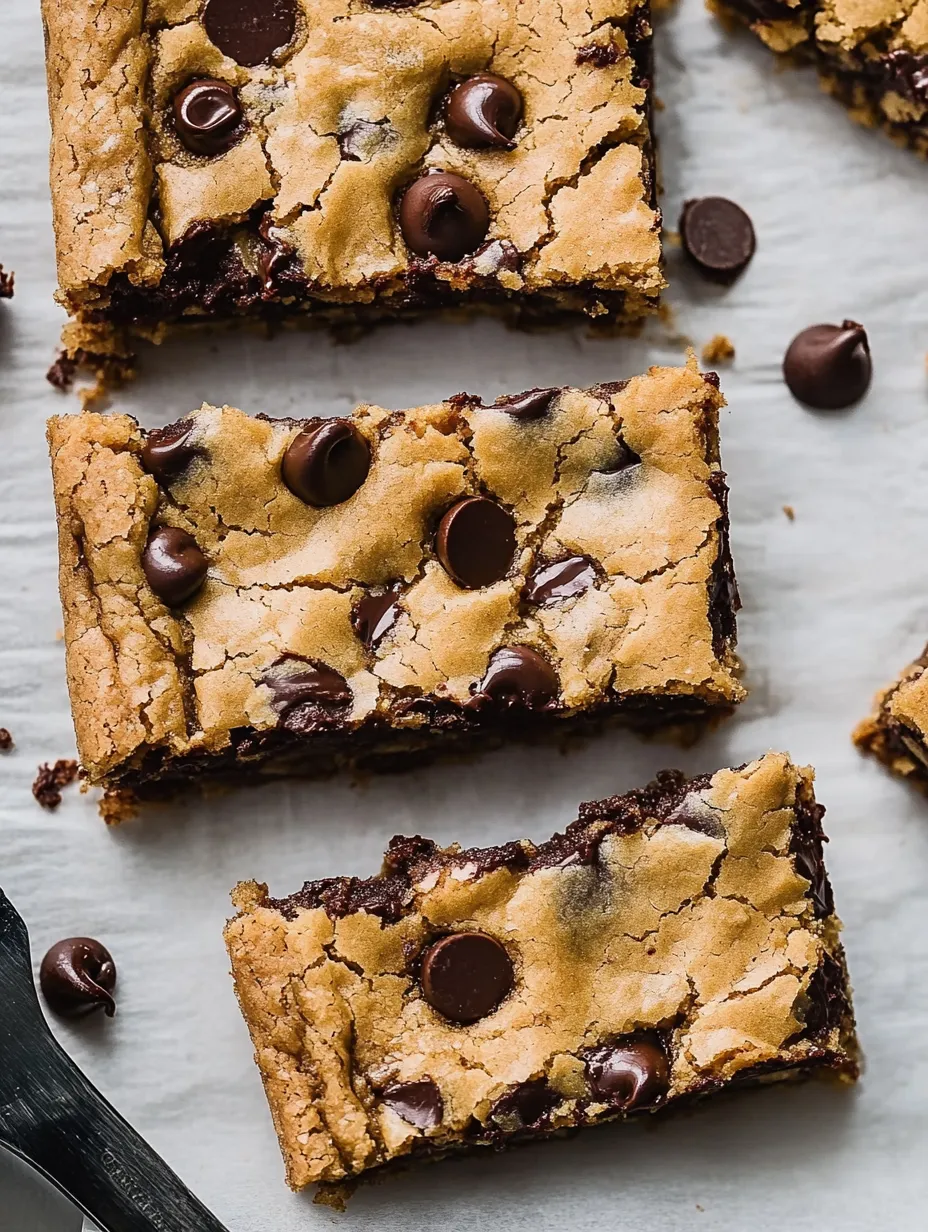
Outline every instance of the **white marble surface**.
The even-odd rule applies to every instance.
[[[176,807],[111,833],[96,818],[94,801],[71,788],[57,813],[42,812],[28,791],[37,763],[72,752],[56,586],[55,533],[42,425],[49,414],[73,407],[42,379],[56,341],[41,32],[36,0],[5,0],[0,58],[4,105],[0,119],[0,260],[17,270],[17,299],[0,311],[0,561],[0,722],[13,730],[18,747],[0,763],[0,882],[28,920],[37,957],[58,936],[88,932],[110,945],[120,969],[118,1018],[56,1029],[63,1043],[116,1105],[235,1232],[454,1230],[488,1225],[537,1232],[631,1229],[802,1232],[923,1229],[928,1191],[928,804],[854,753],[848,734],[876,688],[921,647],[928,633],[928,559],[920,549],[928,508],[926,203],[928,168],[876,135],[854,128],[807,74],[779,73],[749,38],[723,34],[695,0],[684,3],[659,31],[660,133],[666,214],[672,225],[685,195],[730,194],[754,215],[760,250],[746,276],[729,292],[704,285],[669,254],[676,325],[700,345],[718,331],[734,339],[738,359],[722,380],[731,407],[722,422],[724,460],[731,479],[734,552],[744,597],[740,639],[752,693],[738,718],[685,754],[615,732],[562,759],[529,749],[362,786],[288,784]],[[665,763],[698,772],[753,757],[771,746],[816,764],[830,834],[829,861],[845,932],[868,1071],[855,1094],[816,1086],[738,1098],[651,1129],[608,1127],[562,1143],[426,1169],[359,1192],[343,1216],[288,1193],[245,1029],[235,1006],[220,935],[232,884],[253,875],[283,894],[308,877],[373,871],[392,832],[417,832],[478,845],[520,834],[544,837],[573,817],[576,803],[640,784]],[[177,343],[145,356],[145,375],[118,400],[149,426],[176,418],[205,398],[275,414],[345,412],[363,398],[403,408],[465,388],[488,396],[537,384],[584,383],[630,375],[649,361],[681,359],[680,345],[659,327],[637,343],[590,341],[581,330],[524,337],[487,322],[384,330],[347,349],[306,334],[267,343],[243,336]],[[815,415],[796,406],[779,380],[783,348],[802,325],[848,315],[867,324],[876,361],[873,388],[865,403],[849,414]],[[21,1177],[0,1161],[0,1226],[6,1232],[72,1232],[43,1190],[31,1215]]]

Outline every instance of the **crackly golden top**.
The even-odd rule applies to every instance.
[[[348,724],[361,724],[400,696],[430,695],[465,703],[498,647],[528,644],[553,665],[560,681],[559,712],[570,716],[622,693],[696,695],[716,705],[742,698],[731,650],[714,651],[708,593],[721,546],[716,421],[721,395],[693,367],[652,371],[622,387],[561,391],[540,420],[519,420],[499,409],[452,401],[397,414],[372,405],[359,407],[352,420],[371,446],[372,464],[366,480],[348,501],[322,510],[302,503],[281,481],[280,459],[301,425],[249,417],[236,409],[205,406],[192,416],[199,455],[182,476],[162,491],[139,463],[142,433],[129,417],[85,415],[52,419],[49,434],[61,533],[61,576],[72,700],[82,761],[95,781],[146,747],[165,745],[173,754],[223,748],[235,727],[271,728],[278,722],[264,674],[283,655],[299,655],[340,672],[352,693]],[[517,546],[513,564],[503,580],[470,591],[459,586],[435,558],[435,523],[459,496],[487,492],[515,515]],[[180,609],[165,608],[146,582],[140,558],[153,524],[177,525],[193,535],[211,563],[201,591]],[[540,608],[521,601],[525,582],[535,563],[579,554],[595,562],[597,581],[580,596]],[[399,620],[370,651],[352,628],[351,612],[362,595],[399,581]],[[422,724],[422,716],[389,714],[391,723]],[[614,470],[631,449],[641,462]]]
[[[429,167],[458,172],[477,185],[489,202],[492,219],[488,241],[507,239],[522,256],[522,273],[499,272],[500,284],[509,291],[580,282],[652,295],[660,289],[658,217],[652,203],[644,88],[634,84],[626,31],[647,13],[635,0],[431,0],[405,7],[373,6],[360,0],[300,0],[296,36],[279,63],[246,68],[225,56],[206,35],[200,0],[44,0],[53,137],[52,172],[60,283],[73,311],[118,271],[139,283],[156,284],[163,271],[165,250],[196,220],[236,221],[264,202],[317,290],[350,299],[361,284],[401,278],[410,261],[393,212],[400,187]],[[524,117],[514,151],[467,150],[451,142],[433,122],[434,106],[452,81],[487,69],[510,79],[524,96]],[[167,117],[174,94],[196,77],[218,78],[237,88],[249,124],[245,137],[220,157],[194,155],[180,144]],[[362,120],[369,139],[345,159],[338,139]],[[578,52],[595,45],[609,52],[578,63]]]
[[[234,898],[242,913],[225,930],[238,996],[251,1033],[293,1187],[352,1174],[410,1151],[424,1135],[435,1149],[463,1135],[472,1118],[483,1123],[494,1101],[517,1085],[543,1077],[560,1097],[551,1128],[597,1118],[609,1110],[589,1099],[581,1051],[616,1036],[651,1028],[669,1029],[670,1099],[773,1061],[788,1069],[822,1048],[834,1050],[839,1069],[854,1073],[853,1038],[841,1014],[815,1042],[803,1030],[810,1008],[810,980],[830,953],[840,965],[835,916],[816,916],[807,881],[790,855],[800,802],[812,802],[811,771],[793,766],[786,755],[770,754],[740,770],[722,770],[692,789],[682,807],[702,828],[653,817],[632,833],[613,832],[602,840],[597,859],[523,870],[502,866],[484,874],[471,854],[450,849],[409,887],[400,918],[391,923],[363,910],[332,918],[322,907],[276,906],[254,882],[238,887]],[[433,937],[462,930],[478,930],[503,942],[516,968],[512,991],[492,1013],[465,1027],[448,1022],[425,1001],[410,959]],[[437,1085],[444,1103],[441,1123],[423,1132],[379,1100],[386,1085],[427,1079]]]

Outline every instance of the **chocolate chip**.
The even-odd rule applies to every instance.
[[[180,528],[166,526],[158,529],[152,533],[142,554],[141,563],[146,578],[153,592],[168,606],[178,606],[190,598],[200,589],[206,576],[208,565],[207,559],[192,536]]]
[[[666,1093],[669,1084],[670,1070],[665,1052],[656,1040],[644,1037],[636,1038],[632,1037],[606,1044],[589,1051],[585,1057],[587,1074],[594,1097],[626,1111],[652,1106]]]
[[[579,48],[576,53],[575,62],[580,66],[589,64],[596,68],[605,68],[618,62],[620,55],[619,46],[615,43],[610,41],[605,43],[595,43]]]
[[[186,148],[195,153],[205,155],[216,155],[229,149],[241,137],[243,112],[235,90],[225,82],[213,79],[203,79],[192,82],[176,95],[173,102],[174,125],[179,138]]]
[[[558,676],[550,664],[529,646],[514,645],[500,648],[491,656],[486,674],[476,689],[468,705],[479,707],[490,702],[507,709],[520,708],[535,710],[547,709],[556,698],[560,688]]]
[[[684,250],[705,275],[717,281],[730,282],[744,270],[754,254],[757,245],[751,218],[735,203],[721,197],[706,197],[685,202],[679,221],[679,227]]]
[[[8,751],[14,747],[14,740],[9,730],[4,727],[0,727],[0,751]]]
[[[48,1005],[55,1013],[67,1018],[79,1018],[102,1008],[108,1017],[114,1016],[116,1007],[112,994],[116,983],[116,967],[108,950],[96,940],[82,936],[63,940],[52,946],[42,960],[39,977],[41,990]]]
[[[269,61],[292,41],[296,26],[296,9],[294,0],[207,0],[203,20],[208,37],[224,53],[243,66],[250,67]]]
[[[460,586],[475,589],[495,583],[505,577],[511,565],[516,548],[515,525],[511,514],[494,501],[484,497],[467,497],[451,507],[441,519],[436,536],[436,552],[443,567]]]
[[[483,242],[489,227],[489,210],[486,200],[475,186],[457,174],[444,172],[433,172],[422,176],[408,187],[401,200],[399,214],[401,230],[407,246],[419,256],[435,255],[440,261],[455,262],[476,249]]]
[[[663,820],[662,825],[682,826],[717,840],[725,840],[726,832],[717,812],[706,801],[698,791],[688,793],[683,799]]]
[[[490,1111],[490,1120],[500,1123],[502,1129],[508,1133],[516,1132],[520,1129],[538,1128],[547,1118],[560,1101],[560,1097],[547,1083],[544,1079],[537,1079],[519,1085],[496,1101]]]
[[[498,399],[490,409],[498,409],[506,412],[514,418],[522,420],[532,420],[542,417],[548,410],[553,399],[562,391],[558,388],[536,388],[517,395],[512,395]]]
[[[841,326],[826,324],[813,325],[800,332],[791,342],[783,361],[784,379],[792,394],[801,402],[816,409],[843,409],[858,401],[868,389],[872,374],[872,364],[866,331],[860,324],[846,319]]]
[[[820,966],[812,973],[807,990],[807,1005],[805,1013],[805,1034],[814,1037],[840,1026],[842,1020],[850,1011],[846,988],[846,979],[843,967],[830,953],[825,952]]]
[[[361,487],[368,475],[371,459],[370,447],[366,439],[350,421],[342,418],[311,422],[292,440],[284,455],[281,466],[282,479],[292,493],[306,503],[315,507],[330,507],[346,501]]]
[[[821,824],[825,811],[823,806],[813,801],[799,800],[795,808],[795,817],[791,835],[790,848],[797,873],[811,883],[808,893],[816,918],[822,919],[831,915],[834,910],[833,894],[824,861],[823,844],[828,841]]]
[[[13,271],[6,272],[0,264],[0,298],[12,298],[14,294],[15,276]]]
[[[420,979],[426,1001],[437,1011],[450,1020],[464,1024],[475,1022],[494,1011],[513,986],[514,972],[511,960],[502,944],[494,938],[479,932],[463,932],[444,937],[430,946],[422,957]]]
[[[305,734],[337,725],[353,698],[351,690],[343,676],[328,665],[286,653],[276,660],[261,679],[272,691],[271,706],[278,715],[281,727],[289,731]]]
[[[583,594],[596,580],[595,567],[589,557],[580,555],[537,568],[530,576],[523,595],[528,603],[545,606]]]
[[[492,73],[484,72],[476,74],[462,82],[451,92],[447,104],[445,126],[449,135],[458,145],[473,148],[492,147],[510,149],[514,148],[513,137],[522,114],[522,96],[516,87],[506,79]]]
[[[384,1089],[381,1096],[383,1102],[406,1122],[420,1129],[426,1130],[438,1126],[441,1122],[443,1114],[443,1101],[441,1093],[437,1085],[429,1079],[392,1085]]]
[[[928,55],[914,53],[905,49],[896,49],[881,57],[876,57],[873,62],[868,58],[864,64],[864,71],[881,81],[888,89],[921,106],[928,104]]]
[[[45,764],[39,766],[37,774],[32,786],[32,794],[42,807],[52,810],[60,804],[62,798],[60,788],[73,782],[78,772],[78,763],[72,759],[58,759],[53,765]]]
[[[354,607],[351,616],[351,623],[360,641],[369,648],[374,648],[378,642],[394,625],[399,615],[397,600],[402,591],[402,585],[396,584],[380,594],[365,594]]]
[[[161,483],[168,483],[182,473],[200,451],[191,441],[194,425],[192,420],[184,419],[172,424],[149,432],[141,450],[140,459],[146,471],[152,475]]]

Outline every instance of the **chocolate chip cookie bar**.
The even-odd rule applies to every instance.
[[[647,0],[551,4],[546,0],[98,0],[44,0],[52,129],[52,180],[61,301],[76,321],[65,337],[71,353],[119,351],[133,333],[157,340],[168,326],[240,318],[272,320],[300,317],[338,326],[449,307],[495,308],[532,321],[577,312],[623,324],[655,309],[661,287],[660,230],[649,123],[651,32]]]
[[[663,1111],[722,1090],[820,1075],[855,1080],[857,1050],[847,977],[831,889],[822,856],[822,808],[814,799],[811,772],[777,753],[746,766],[687,781],[679,772],[665,772],[646,789],[580,806],[579,818],[546,843],[518,841],[487,849],[442,848],[423,838],[393,838],[380,876],[318,880],[280,901],[254,882],[238,886],[232,898],[241,913],[225,929],[236,990],[249,1027],[292,1187],[345,1178],[393,1161],[541,1137],[619,1117]]]
[[[908,145],[924,156],[928,153],[928,16],[921,0],[874,0],[866,5],[852,0],[712,0],[712,6],[743,20],[773,51],[816,64],[824,88],[847,106],[855,119],[867,125],[883,127],[899,144]]]
[[[738,600],[727,536],[727,491],[718,456],[717,415],[723,401],[713,374],[702,376],[694,364],[591,389],[536,389],[486,405],[467,394],[404,413],[363,405],[346,419],[277,420],[209,406],[166,428],[145,432],[128,416],[84,414],[50,420],[49,435],[60,531],[60,575],[71,698],[83,770],[92,783],[146,795],[198,778],[327,773],[343,765],[386,770],[442,751],[480,750],[506,737],[563,733],[611,717],[643,730],[685,729],[728,713],[743,696],[734,649]]]
[[[922,655],[906,668],[896,681],[878,694],[875,700],[873,713],[859,724],[854,733],[854,743],[864,752],[875,756],[897,774],[910,778],[917,785],[928,793],[928,669],[928,646]]]

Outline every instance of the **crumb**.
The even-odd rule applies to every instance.
[[[64,637],[64,632],[62,628],[58,628],[55,633],[55,641],[62,641]]]
[[[116,825],[134,818],[138,813],[137,799],[130,789],[121,788],[107,790],[99,802],[99,814],[107,825]]]
[[[664,228],[662,233],[665,245],[677,248],[681,246],[681,237],[679,231],[669,228]]]
[[[12,298],[14,294],[14,276],[13,272],[6,273],[0,264],[0,298]]]
[[[702,348],[702,362],[709,364],[728,362],[735,358],[735,349],[730,339],[726,335],[717,334]]]
[[[348,1201],[359,1186],[357,1180],[347,1180],[345,1181],[319,1184],[313,1199],[313,1204],[325,1206],[342,1213],[346,1210]]]
[[[61,392],[70,392],[79,372],[88,372],[93,378],[93,383],[78,391],[82,404],[82,409],[86,410],[98,403],[105,403],[109,390],[119,387],[132,379],[135,374],[134,355],[99,355],[79,348],[71,352],[62,349],[46,374],[47,381]]]
[[[666,105],[660,97],[655,94],[652,97],[652,105],[655,111],[660,112],[665,111]],[[652,5],[652,9],[656,7],[653,3]]]
[[[10,731],[4,727],[0,727],[0,750],[7,751],[14,747],[14,742]]]
[[[62,798],[60,788],[73,782],[78,772],[78,763],[72,759],[58,759],[52,767],[47,764],[39,766],[37,775],[32,787],[32,792],[36,800],[46,809],[55,809],[60,803]]]
[[[783,511],[786,516],[791,522],[795,520],[795,511],[792,505],[783,505],[782,508]]]
[[[704,1209],[700,1204],[696,1203],[695,1205],[697,1210],[704,1213]]]

